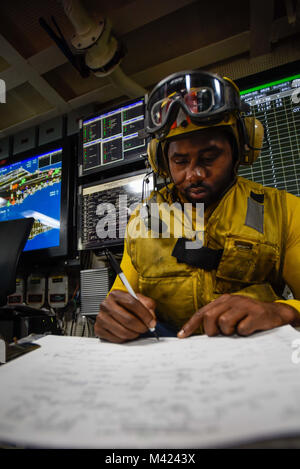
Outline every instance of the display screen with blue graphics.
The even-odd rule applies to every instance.
[[[16,162],[0,167],[0,221],[32,217],[35,219],[34,224],[27,242],[24,251],[28,251],[49,248],[59,246],[60,242],[61,188],[62,160],[62,149],[60,148],[46,153]]]

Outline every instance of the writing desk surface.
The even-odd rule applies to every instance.
[[[48,336],[39,339],[40,348],[0,367],[0,441],[29,447],[73,448],[203,448],[228,446],[266,439],[300,434],[300,365],[292,362],[292,343],[300,337],[299,333],[289,325],[269,331],[259,333],[249,337],[219,337],[195,336],[187,339],[161,338],[158,343],[155,338],[144,339],[124,344],[112,344],[92,338]]]

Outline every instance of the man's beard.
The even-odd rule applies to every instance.
[[[187,200],[194,205],[197,203],[203,203],[208,206],[220,200],[236,181],[236,177],[234,173],[233,168],[224,181],[221,187],[216,191],[212,191],[212,188],[204,183],[196,184],[192,184],[184,189],[184,193]],[[191,197],[189,193],[190,189],[200,190],[202,189],[206,191],[205,196],[198,201]]]
[[[207,204],[211,203],[210,201],[211,197],[211,193],[210,187],[204,184],[191,184],[191,185],[184,189],[184,193],[187,200],[194,205],[199,202]],[[206,196],[202,199],[199,201],[195,200],[190,194],[190,190],[192,189],[196,189],[195,190],[199,189],[200,190],[202,189],[206,191]]]

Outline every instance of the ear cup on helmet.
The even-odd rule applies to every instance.
[[[244,146],[241,157],[240,164],[245,165],[252,165],[256,161],[260,154],[263,144],[264,133],[264,129],[262,124],[259,120],[254,117],[244,117],[242,120],[243,124],[242,126],[244,135],[243,138],[244,142]]]
[[[147,152],[148,156],[148,160],[150,164],[153,171],[158,175],[164,178],[170,177],[169,176],[168,168],[163,154],[163,149],[162,145],[164,145],[155,138],[154,138],[148,143]]]

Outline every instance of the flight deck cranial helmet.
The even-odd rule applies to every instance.
[[[254,117],[244,116],[243,113],[249,111],[249,105],[241,101],[239,90],[233,81],[226,77],[222,78],[215,74],[202,71],[184,71],[169,76],[160,82],[146,98],[145,134],[151,138],[148,148],[148,158],[151,166],[155,173],[165,178],[170,177],[167,156],[167,146],[170,141],[200,130],[210,128],[221,128],[230,133],[233,138],[235,163],[235,174],[239,165],[252,165],[258,157],[262,148],[264,131],[261,122]]]

